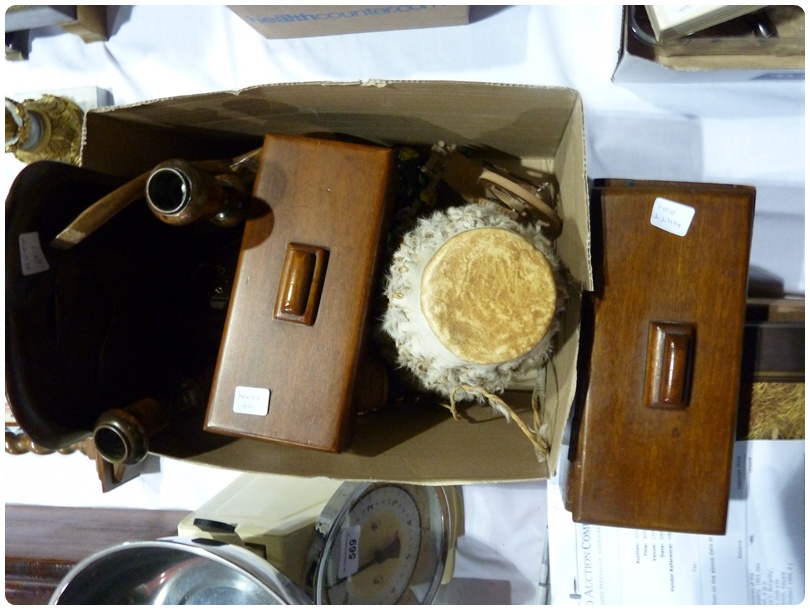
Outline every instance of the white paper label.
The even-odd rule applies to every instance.
[[[359,570],[359,548],[361,528],[359,524],[345,529],[341,533],[341,552],[339,557],[338,570],[338,578],[343,579],[353,575]]]
[[[657,198],[654,203],[650,223],[654,226],[679,236],[684,236],[687,234],[695,213],[695,209],[689,206],[662,198]]]
[[[261,416],[266,416],[269,411],[270,390],[265,388],[257,388],[241,386],[237,386],[235,390],[233,409],[234,413]]]
[[[21,271],[24,276],[32,275],[49,270],[49,265],[45,257],[40,244],[39,235],[37,232],[19,234],[19,245],[21,261]]]

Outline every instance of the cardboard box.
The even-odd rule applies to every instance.
[[[193,429],[151,447],[154,453],[225,468],[301,476],[323,476],[346,480],[369,479],[421,483],[455,483],[545,479],[556,470],[563,433],[575,392],[579,335],[580,291],[592,289],[588,191],[586,179],[583,110],[578,92],[565,88],[449,82],[372,82],[358,83],[313,83],[261,86],[240,91],[182,97],[92,111],[86,116],[82,163],[86,168],[130,178],[173,156],[194,159],[226,158],[260,146],[265,132],[296,134],[329,132],[347,134],[386,145],[429,145],[441,140],[462,146],[476,145],[497,154],[497,163],[515,172],[545,171],[555,173],[560,185],[563,231],[556,243],[560,257],[574,278],[558,351],[549,369],[544,421],[553,431],[549,464],[539,463],[532,445],[515,424],[507,422],[488,407],[467,407],[464,421],[454,421],[449,411],[435,404],[399,404],[359,417],[350,449],[334,454],[248,439],[236,439]],[[531,427],[530,392],[513,392],[506,399]]]
[[[617,83],[664,83],[731,82],[766,80],[804,79],[804,11],[798,7],[782,6],[771,7],[773,18],[780,32],[777,38],[757,38],[752,35],[738,38],[722,38],[694,37],[658,44],[644,42],[634,31],[640,28],[643,36],[646,31],[643,21],[646,15],[637,15],[632,12],[644,7],[625,6],[624,10],[618,63],[613,75],[613,81]]]
[[[107,6],[101,5],[76,5],[76,19],[72,22],[59,24],[64,31],[80,36],[85,43],[105,41],[109,40],[109,31],[107,10]]]
[[[6,13],[6,22],[5,29],[7,33],[46,27],[59,26],[65,31],[79,35],[86,42],[104,41],[108,39],[107,7],[102,5],[18,5],[9,7]]]
[[[293,38],[422,28],[444,26],[469,24],[469,7],[464,5],[413,5],[391,6],[361,5],[290,6],[276,5],[229,5],[230,9],[265,37],[271,39]]]
[[[5,19],[5,33],[38,28],[51,27],[74,21],[76,17],[76,6],[68,5],[13,5],[7,8]]]

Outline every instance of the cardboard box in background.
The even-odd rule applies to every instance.
[[[618,63],[613,75],[613,81],[617,83],[663,83],[730,82],[766,80],[804,79],[804,60],[805,38],[804,11],[799,7],[779,5],[767,8],[779,35],[771,38],[757,38],[753,35],[734,38],[687,37],[678,41],[657,44],[644,42],[633,30],[641,26],[643,36],[645,14],[633,14],[637,10],[644,10],[639,6],[625,6],[624,11]]]
[[[15,5],[9,7],[6,12],[5,32],[11,32],[56,26],[60,27],[65,31],[78,35],[86,42],[94,42],[107,40],[109,35],[107,20],[107,7],[103,5]]]
[[[5,33],[60,25],[64,23],[69,23],[76,20],[76,5],[12,5],[7,8],[5,16]]]
[[[388,6],[370,5],[326,6],[240,5],[229,5],[229,8],[266,38],[275,39],[320,36],[458,25],[469,24],[469,7],[464,5],[397,5]]]
[[[93,111],[86,115],[82,167],[131,178],[170,158],[204,159],[227,158],[261,145],[264,132],[299,134],[331,132],[351,135],[385,145],[429,145],[441,140],[461,146],[476,145],[504,168],[529,177],[533,171],[552,172],[559,180],[563,229],[556,243],[559,255],[574,279],[558,348],[547,379],[545,420],[553,430],[549,464],[539,463],[533,447],[515,423],[508,423],[488,407],[466,407],[464,421],[455,421],[448,410],[436,404],[395,404],[358,418],[350,449],[338,454],[189,430],[151,447],[155,454],[231,469],[309,477],[320,476],[346,480],[380,480],[419,483],[465,483],[545,479],[556,471],[565,426],[575,393],[579,340],[580,290],[592,290],[588,190],[586,178],[583,108],[578,92],[565,88],[454,82],[375,81],[363,83],[314,83],[260,86],[240,91],[181,97]],[[529,392],[513,392],[506,400],[529,426],[533,425]]]
[[[108,23],[107,6],[101,5],[76,5],[77,16],[75,21],[70,23],[63,23],[60,27],[65,31],[80,36],[85,43],[104,41],[108,40],[110,35]]]

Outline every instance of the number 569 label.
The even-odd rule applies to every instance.
[[[352,527],[344,529],[341,534],[339,563],[338,566],[338,578],[342,579],[351,576],[357,572],[359,567],[359,548],[361,528],[359,524]]]

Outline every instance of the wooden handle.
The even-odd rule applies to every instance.
[[[315,268],[315,256],[311,251],[297,250],[291,250],[285,270],[279,293],[281,308],[282,313],[298,316],[303,316],[306,311],[308,301],[312,286],[312,282]]]
[[[135,201],[144,197],[147,181],[154,170],[150,170],[126,183],[90,206],[75,219],[51,241],[50,246],[60,250],[69,250],[99,228],[111,218]],[[249,177],[251,184],[256,171],[262,148],[258,148],[228,160],[195,161],[190,163],[200,171],[214,173],[236,172],[245,178]]]
[[[290,243],[287,247],[276,298],[274,317],[281,320],[308,325],[314,325],[325,275],[327,252],[324,248],[304,244]]]
[[[648,407],[671,408],[684,408],[688,406],[691,386],[695,333],[695,328],[692,324],[652,322],[650,328],[644,389],[645,393],[644,402]]]
[[[146,183],[150,172],[146,172],[119,187],[86,209],[50,242],[51,247],[61,250],[67,250],[78,244],[114,216],[135,201],[143,197]]]

